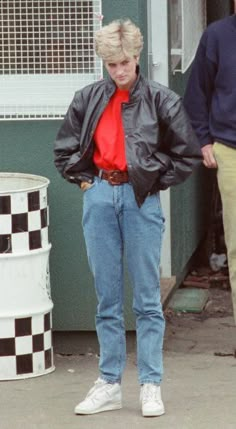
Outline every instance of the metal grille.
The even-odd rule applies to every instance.
[[[93,41],[94,32],[101,27],[101,0],[1,0],[0,7],[0,119],[45,118],[57,118],[63,116],[74,93],[78,89],[102,77],[102,68],[101,61],[95,56]]]
[[[172,71],[181,71],[183,74],[187,70],[193,60],[200,38],[206,26],[206,0],[194,0],[190,2],[189,0],[170,0],[171,4],[170,12],[171,20],[171,45],[172,67]],[[176,67],[180,62],[180,69],[176,69]]]

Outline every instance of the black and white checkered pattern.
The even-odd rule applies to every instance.
[[[43,248],[48,245],[48,236],[49,214],[47,202],[47,188],[43,188],[36,191],[30,192],[23,192],[13,193],[9,195],[0,195],[0,253],[15,253],[33,250]]]
[[[22,318],[7,318],[3,320],[0,326],[0,380],[8,380],[20,378],[24,378],[42,375],[50,372],[54,370],[53,360],[52,337],[51,331],[52,325],[51,321],[52,319],[51,312],[44,314],[38,314],[33,316]]]

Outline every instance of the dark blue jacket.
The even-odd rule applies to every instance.
[[[236,147],[236,14],[210,24],[203,34],[199,44],[195,58],[193,63],[184,98],[184,105],[189,115],[194,129],[202,146],[218,141],[232,147]]]

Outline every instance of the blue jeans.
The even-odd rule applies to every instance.
[[[125,331],[123,310],[124,294],[123,257],[125,253],[128,269],[133,287],[133,308],[136,318],[137,352],[137,365],[140,384],[147,383],[161,383],[163,371],[163,358],[162,353],[165,324],[160,297],[160,278],[159,269],[161,245],[164,226],[164,220],[160,204],[159,193],[147,197],[140,209],[135,200],[132,186],[128,183],[121,185],[112,186],[106,181],[96,177],[93,186],[84,192],[83,217],[83,227],[89,263],[95,282],[95,288],[98,301],[96,320],[96,327],[100,348],[100,356],[99,367],[102,378],[111,383],[120,382],[126,361],[126,348]]]

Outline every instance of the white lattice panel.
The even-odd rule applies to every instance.
[[[101,27],[101,0],[1,0],[0,5],[0,118],[4,119],[39,118],[57,118],[63,116],[68,105],[76,90],[100,78],[102,74],[102,67],[101,62],[94,53],[94,32]]]

